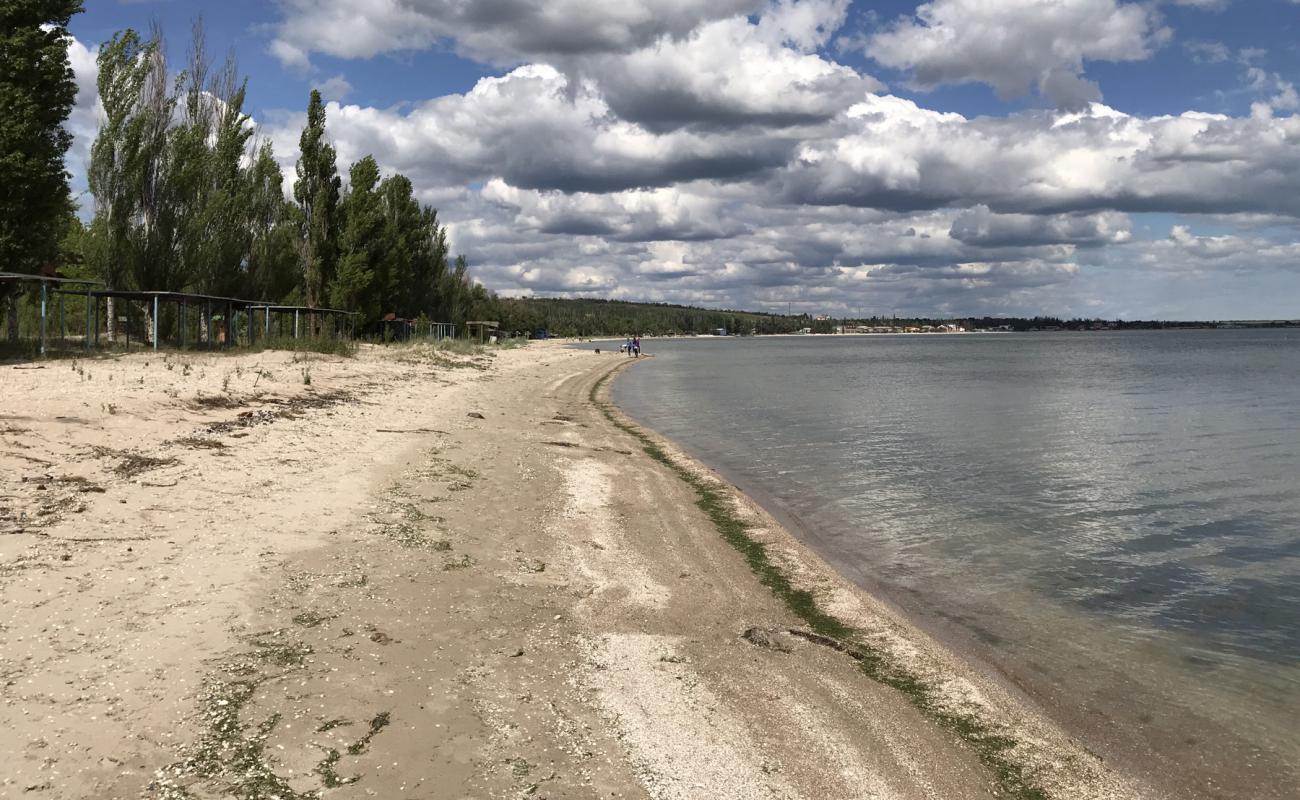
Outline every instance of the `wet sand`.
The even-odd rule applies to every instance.
[[[1156,797],[1114,773],[1005,686],[984,675],[834,571],[743,495],[667,443],[634,426],[606,402],[604,380],[627,359],[539,342],[526,348],[459,357],[422,348],[364,349],[353,359],[287,354],[145,356],[0,367],[0,725],[0,797],[571,797],[740,798],[767,797],[982,798],[1008,795],[1006,769],[1016,769],[1019,795],[1073,798]],[[839,638],[815,635],[791,592],[854,632]],[[767,574],[722,534],[719,519],[760,548]],[[772,589],[773,574],[788,582],[785,599]],[[977,743],[960,721],[980,721]]]

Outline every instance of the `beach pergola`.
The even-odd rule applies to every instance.
[[[274,314],[294,313],[294,339],[299,338],[301,331],[301,320],[304,315],[324,316],[348,322],[346,333],[351,336],[351,321],[357,313],[333,309],[271,304],[263,300],[252,300],[194,293],[161,291],[115,290],[101,289],[86,291],[87,298],[111,298],[143,303],[152,310],[150,335],[153,349],[158,349],[160,341],[159,328],[160,313],[165,306],[175,306],[177,310],[177,345],[183,349],[186,344],[187,318],[191,308],[202,308],[201,324],[206,325],[205,339],[209,346],[216,342],[212,328],[215,314],[221,314],[225,321],[227,333],[224,344],[229,347],[235,343],[234,317],[237,312],[246,312],[247,341],[251,344],[256,336],[255,312],[262,311],[264,336],[269,338]],[[87,325],[89,331],[93,320],[94,342],[98,343],[99,327],[99,305],[96,301],[92,310],[88,312]],[[336,335],[345,327],[336,322]]]
[[[249,306],[250,311],[262,310],[264,314],[264,335],[269,338],[274,314],[293,313],[293,338],[298,339],[301,333],[301,325],[304,315],[310,320],[313,315],[333,319],[335,323],[335,336],[345,334],[351,339],[354,333],[355,321],[360,312],[352,312],[335,309],[300,306],[259,303]],[[252,327],[250,312],[250,340]]]
[[[480,342],[485,341],[490,332],[499,329],[499,321],[467,321],[465,324],[468,335],[474,339],[476,335]]]
[[[186,323],[189,310],[194,307],[202,308],[204,312],[202,319],[206,321],[206,342],[213,343],[212,326],[213,312],[221,312],[227,323],[228,334],[226,344],[232,344],[233,330],[230,323],[236,311],[249,310],[263,303],[243,299],[184,292],[101,289],[86,292],[88,296],[98,299],[118,299],[142,303],[152,310],[150,335],[153,349],[157,350],[159,346],[159,318],[164,306],[175,306],[178,314],[178,346],[183,348],[185,344]],[[94,340],[98,344],[99,328],[99,304],[95,302],[93,310]],[[252,313],[248,318],[250,342],[253,335]],[[92,322],[88,314],[88,328]]]
[[[91,280],[19,273],[0,272],[0,285],[9,284],[39,283],[41,295],[40,306],[40,355],[46,355],[48,336],[48,311],[50,287],[61,287],[84,286],[86,290],[73,291],[69,288],[58,291],[60,295],[67,294],[85,295],[87,306],[87,323],[89,327],[89,309],[91,302],[92,287],[104,285],[100,282]],[[66,338],[65,320],[61,295],[58,302],[58,311],[61,339]]]

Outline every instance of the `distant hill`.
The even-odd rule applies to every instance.
[[[528,298],[499,298],[501,328],[505,330],[524,331],[546,330],[553,335],[570,337],[707,334],[723,329],[729,334],[758,334],[791,333],[812,325],[811,318],[806,315],[774,315],[751,312],[709,309],[679,305],[643,303],[595,299]]]

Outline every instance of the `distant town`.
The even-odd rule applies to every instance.
[[[1068,320],[1052,317],[1014,318],[990,317],[962,320],[909,319],[905,320],[873,318],[869,320],[839,319],[826,315],[812,317],[812,323],[796,332],[804,334],[891,334],[994,332],[1055,332],[1059,331],[1088,332],[1119,331],[1123,330],[1300,328],[1300,320],[1256,320],[1200,321],[1074,319]]]

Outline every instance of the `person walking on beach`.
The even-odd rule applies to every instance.
[[[641,349],[641,341],[639,335],[633,339],[632,346],[635,357],[639,358]]]
[[[634,354],[632,352],[633,348],[633,341],[631,337],[627,338],[623,347],[624,352],[630,357]]]

